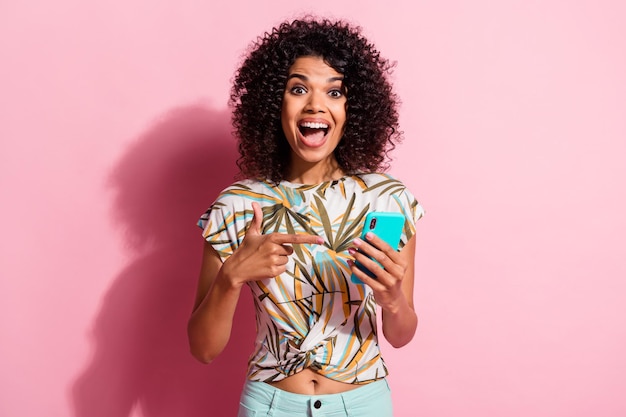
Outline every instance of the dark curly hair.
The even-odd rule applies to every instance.
[[[290,161],[290,149],[281,126],[281,107],[289,69],[299,56],[320,56],[327,64],[344,76],[344,85],[347,91],[347,116],[343,137],[333,153],[344,173],[371,172],[388,169],[388,154],[401,139],[401,133],[398,129],[398,99],[388,79],[393,63],[381,57],[374,45],[368,42],[361,33],[361,28],[352,26],[343,21],[318,20],[312,17],[282,23],[258,39],[252,45],[243,63],[236,72],[229,102],[233,109],[233,124],[237,138],[240,155],[237,164],[244,178],[265,178],[277,182],[283,180]]]

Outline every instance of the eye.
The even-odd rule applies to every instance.
[[[297,85],[299,86],[295,86],[290,89],[290,92],[295,95],[301,95],[306,94],[306,90],[304,87]]]
[[[343,92],[339,89],[334,89],[330,91],[329,90],[328,94],[330,97],[335,98],[340,98],[343,96]]]

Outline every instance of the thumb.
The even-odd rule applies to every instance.
[[[262,210],[259,204],[255,202],[252,202],[253,215],[247,234],[255,234],[260,235],[262,232],[263,215]]]

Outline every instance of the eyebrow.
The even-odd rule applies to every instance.
[[[289,80],[293,78],[297,78],[303,80],[303,81],[307,81],[310,79],[306,76],[301,74],[296,73],[293,73],[288,76],[287,80]],[[343,76],[332,77],[327,79],[326,81],[330,83],[332,82],[339,81],[343,81],[345,76],[341,75]]]

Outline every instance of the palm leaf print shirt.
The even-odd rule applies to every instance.
[[[372,173],[346,176],[341,179],[313,185],[294,184],[286,181],[276,184],[268,181],[244,180],[227,187],[199,221],[205,239],[213,245],[223,262],[241,245],[253,215],[252,202],[257,202],[263,210],[263,233],[311,234],[323,237],[324,245],[293,245],[294,252],[289,258],[286,272],[276,277],[248,283],[253,295],[256,312],[257,339],[248,366],[248,380],[269,382],[281,380],[308,367],[322,375],[337,381],[359,384],[385,377],[388,373],[380,353],[377,337],[376,306],[371,289],[363,284],[354,284],[351,280],[348,249],[355,238],[360,236],[366,214],[372,211],[401,212],[406,218],[400,245],[401,249],[415,232],[415,223],[423,214],[422,208],[403,184],[387,174]]]

